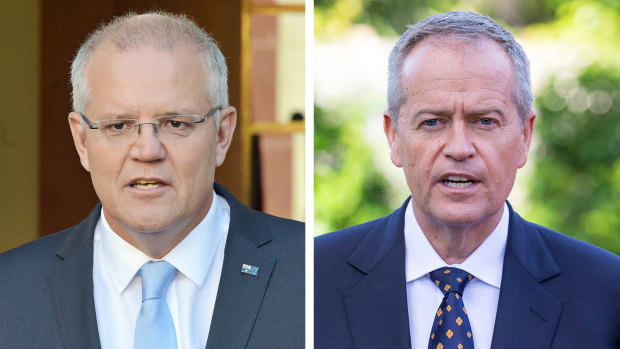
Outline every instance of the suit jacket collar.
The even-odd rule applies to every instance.
[[[543,287],[546,281],[560,274],[561,270],[546,245],[536,226],[523,220],[509,205],[510,213],[509,231],[502,276],[502,281],[493,337],[492,348],[526,348],[530,347],[545,348],[550,347],[556,331],[564,304]]]
[[[360,271],[364,275],[359,282],[342,297],[352,337],[355,347],[359,349],[384,347],[389,348],[410,348],[410,342],[405,275],[404,216],[408,199],[402,207],[383,219],[372,228],[347,260],[350,265]]]
[[[62,245],[57,249],[56,254],[62,261],[49,275],[48,280],[51,302],[61,339],[65,348],[100,348],[100,343],[96,318],[93,291],[93,236],[95,227],[101,211],[101,207],[99,203],[86,219],[70,230]]]
[[[231,194],[217,183],[214,186],[217,193],[227,200],[231,208],[231,213],[229,230],[225,248],[225,257],[209,335],[206,348],[237,348],[246,347],[253,328],[274,267],[277,259],[259,248],[272,240],[272,236],[262,223],[258,212],[252,210],[242,204]],[[259,267],[258,276],[249,275],[240,271],[243,264]]]
[[[207,348],[244,347],[249,338],[271,275],[276,262],[275,258],[258,249],[272,240],[271,234],[261,223],[258,213],[241,204],[236,198],[219,184],[214,183],[215,192],[224,197],[230,206],[231,216],[225,251],[224,263],[208,341]],[[94,303],[92,274],[93,266],[93,235],[101,210],[101,204],[98,204],[86,219],[69,231],[67,236],[56,252],[57,257],[63,261],[50,274],[48,281],[52,306],[63,344],[67,348],[100,348],[100,344]],[[258,277],[241,273],[242,263],[260,267]]]
[[[347,260],[349,264],[364,274],[360,282],[342,297],[355,348],[389,347],[394,348],[410,348],[404,257],[404,216],[408,199],[403,206],[374,226]],[[556,331],[562,310],[563,304],[544,288],[544,282],[558,275],[561,271],[534,224],[528,223],[519,216],[508,203],[510,219],[499,302],[493,337],[492,348],[506,348],[549,347]],[[515,335],[516,331],[524,335]]]

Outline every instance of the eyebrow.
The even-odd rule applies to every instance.
[[[497,108],[489,108],[487,109],[482,109],[466,114],[469,116],[482,116],[490,114],[495,114],[499,115],[501,119],[505,120],[505,114],[501,109]]]
[[[418,111],[414,113],[412,117],[414,121],[418,119],[421,115],[428,114],[436,116],[441,116],[445,117],[450,116],[454,113],[452,111],[444,109],[438,109],[426,108]],[[476,111],[466,113],[466,116],[470,117],[474,116],[481,116],[490,114],[494,113],[499,115],[503,119],[505,119],[505,113],[501,109],[490,107],[492,108],[474,110]]]
[[[101,120],[106,120],[125,119],[136,119],[136,117],[130,114],[124,113],[115,114],[113,113],[106,113],[101,115]]]
[[[127,119],[132,119],[136,120],[140,119],[136,115],[127,113],[105,113],[101,115],[103,121],[104,120]],[[152,116],[154,117],[168,116],[179,115],[199,115],[195,112],[190,112],[184,108],[179,111],[168,111],[164,113],[157,113]]]
[[[442,109],[435,109],[425,108],[427,109],[422,109],[418,111],[413,114],[413,119],[415,120],[424,114],[429,114],[439,116],[448,116],[452,114],[453,114],[453,112],[448,110]]]

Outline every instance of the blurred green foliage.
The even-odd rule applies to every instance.
[[[617,90],[620,85],[620,77],[617,71],[604,70],[593,64],[573,83],[570,89],[565,89],[562,81],[556,80],[537,97],[538,118],[535,131],[539,142],[535,155],[535,170],[528,187],[531,208],[525,215],[528,219],[620,254],[620,95]]]
[[[359,23],[371,24],[381,35],[399,36],[407,25],[438,12],[454,10],[471,10],[489,15],[514,32],[518,30],[526,39],[547,38],[550,42],[562,40],[582,49],[590,61],[575,70],[576,74],[564,76],[561,71],[549,75],[549,79],[537,93],[535,105],[538,113],[535,130],[535,143],[530,160],[533,170],[526,183],[528,210],[522,213],[526,219],[603,247],[620,255],[620,58],[620,2],[612,0],[547,0],[499,1],[483,0],[474,2],[450,0],[428,1],[393,0],[315,0],[315,35],[323,39],[337,36],[352,24]],[[389,203],[389,183],[374,167],[369,149],[361,135],[362,114],[354,106],[340,105],[336,108],[315,106],[315,223],[318,234],[381,217],[397,207]],[[558,58],[550,55],[546,58],[552,62]]]
[[[365,222],[389,214],[393,210],[388,203],[389,184],[383,176],[376,171],[372,159],[372,150],[362,138],[362,108],[358,105],[347,105],[325,111],[316,105],[314,110],[315,126],[315,179],[314,195],[315,199],[315,222],[316,230],[323,233]]]

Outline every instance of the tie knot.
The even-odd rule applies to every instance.
[[[143,265],[140,270],[142,281],[142,300],[143,302],[148,299],[161,298],[165,296],[167,290],[177,271],[177,269],[166,261],[150,261]]]
[[[458,292],[461,296],[466,285],[473,277],[472,275],[463,270],[456,268],[443,267],[433,271],[430,274],[431,279],[440,289],[444,294],[451,292]]]

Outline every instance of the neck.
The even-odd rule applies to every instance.
[[[432,218],[415,208],[413,209],[415,217],[424,234],[435,250],[439,255],[448,265],[459,264],[465,261],[482,243],[493,231],[499,223],[503,213],[503,206],[498,212],[484,220],[467,224],[449,225]]]
[[[132,228],[120,221],[111,219],[106,215],[106,219],[112,231],[124,240],[148,256],[154,259],[161,259],[166,255],[184,239],[206,216],[211,206],[211,203],[214,198],[212,197],[200,212],[185,220],[179,221],[163,229],[155,231],[140,231]],[[103,211],[105,213],[105,207]]]

